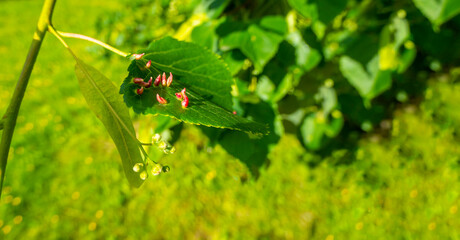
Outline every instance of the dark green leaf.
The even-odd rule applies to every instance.
[[[154,42],[142,52],[146,53],[142,59],[133,61],[129,68],[129,74],[122,85],[120,91],[124,96],[125,103],[137,113],[150,114],[159,114],[171,117],[184,122],[194,124],[220,128],[225,128],[258,134],[267,134],[267,129],[265,125],[250,121],[232,113],[232,99],[230,94],[232,79],[223,62],[210,52],[195,44],[182,42],[168,37]],[[154,86],[145,89],[142,95],[135,93],[139,86],[133,83],[133,78],[139,77],[147,80],[151,77],[155,78],[162,72],[172,72],[174,80],[170,87]],[[188,108],[181,107],[181,101],[176,98],[175,93],[179,92],[185,87],[189,101]],[[157,94],[166,99],[168,103],[163,105],[156,100]],[[151,67],[146,70],[145,65],[149,59],[152,63]]]
[[[412,63],[415,59],[417,52],[414,46],[411,48],[405,49],[400,56],[399,59],[398,73],[402,73],[406,71],[407,69]]]
[[[172,72],[176,82],[180,82],[187,90],[197,92],[207,100],[229,111],[232,109],[231,91],[232,77],[223,63],[217,56],[209,51],[204,49],[200,46],[190,43],[178,41],[168,37],[152,42],[147,49],[139,52],[145,53],[144,57],[140,60],[132,62],[128,69],[129,74],[120,89],[120,93],[125,93],[125,86],[132,84],[132,77],[141,77],[145,79],[151,76],[155,78],[159,74],[163,72],[167,73]],[[148,71],[144,67],[148,60],[152,60],[152,66]]]
[[[248,166],[253,173],[255,173],[259,167],[263,165],[267,159],[267,155],[276,144],[284,132],[284,129],[279,115],[277,112],[277,105],[266,102],[260,102],[256,104],[246,104],[246,114],[251,118],[257,121],[263,121],[269,125],[270,134],[266,135],[261,138],[255,138],[248,135],[233,131],[224,131],[219,138],[219,144],[229,153],[237,158]]]
[[[81,91],[87,102],[89,107],[103,123],[114,142],[122,159],[123,168],[128,180],[132,186],[139,187],[143,181],[139,178],[139,174],[135,173],[132,169],[135,164],[142,162],[139,146],[132,123],[130,118],[128,109],[119,95],[116,88],[111,81],[91,66],[87,65],[77,58],[76,68],[75,68]]]
[[[142,95],[136,94],[137,85],[133,84],[126,85],[125,89],[124,98],[126,103],[129,107],[133,107],[134,111],[145,114],[159,114],[173,118],[187,123],[219,128],[225,128],[258,134],[266,134],[267,130],[266,126],[243,118],[228,111],[210,101],[196,92],[187,90],[187,95],[189,99],[189,106],[186,108],[182,108],[181,101],[176,98],[175,94],[181,91],[184,87],[177,78],[170,87],[152,87],[144,90]],[[156,94],[158,94],[167,100],[168,103],[164,105],[158,103],[156,99]]]
[[[244,64],[244,61],[246,58],[243,54],[239,49],[235,49],[224,53],[222,56],[222,57],[227,64],[231,73],[233,75],[237,74],[242,68]]]

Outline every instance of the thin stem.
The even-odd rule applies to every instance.
[[[130,55],[130,53],[127,53],[113,47],[103,42],[98,40],[84,35],[73,33],[69,33],[60,31],[56,31],[61,37],[72,38],[80,39],[92,42],[101,46],[121,56],[126,57]]]
[[[6,117],[2,120],[3,124],[3,132],[0,145],[0,197],[1,195],[5,173],[11,142],[16,124],[17,117],[28,83],[31,74],[37,57],[48,27],[51,23],[51,19],[56,0],[45,0],[37,25],[30,48],[21,73],[6,113]]]
[[[0,122],[0,130],[2,130],[4,126],[4,119],[1,119]]]
[[[71,54],[75,59],[76,57],[76,56],[65,41],[58,32],[52,25],[49,25],[48,27],[48,31],[52,34],[63,44],[66,49],[68,49]]]

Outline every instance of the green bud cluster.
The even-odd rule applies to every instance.
[[[155,162],[150,159],[147,158],[145,163],[138,163],[134,164],[133,169],[134,172],[139,173],[139,177],[143,180],[147,179],[149,175],[149,173],[154,176],[156,176],[163,172],[169,172],[170,170],[169,166],[165,166],[161,164]],[[159,134],[155,134],[152,138],[152,144],[161,150],[166,154],[171,154],[175,152],[176,151],[175,147],[174,147],[165,140],[163,140],[161,135]]]
[[[170,144],[165,140],[163,140],[160,134],[155,134],[152,138],[152,144],[156,146],[166,154],[171,154],[175,153],[176,150],[175,147]]]
[[[133,171],[139,173],[139,177],[143,180],[145,180],[147,179],[149,175],[148,173],[149,173],[154,176],[156,176],[163,172],[169,172],[170,170],[169,166],[165,166],[161,164],[155,163],[152,162],[151,164],[145,163],[147,164],[141,163],[136,163],[133,167]]]

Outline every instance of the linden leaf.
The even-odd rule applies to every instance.
[[[187,123],[219,128],[225,128],[258,134],[268,134],[267,126],[241,117],[232,113],[232,100],[231,93],[232,77],[223,62],[215,55],[202,47],[192,43],[181,42],[169,37],[154,42],[146,49],[140,52],[146,53],[140,60],[133,60],[128,69],[129,73],[121,86],[120,93],[124,95],[124,100],[128,107],[132,107],[136,113],[151,114],[158,114],[171,117]],[[146,83],[151,77],[154,79],[164,72],[173,74],[173,81],[171,86],[152,86],[144,89],[143,94],[139,94],[135,91],[141,87],[133,82],[133,78],[142,78]],[[181,100],[177,99],[175,94],[185,88],[190,103],[186,109],[181,106]],[[157,94],[167,100],[167,104],[160,104],[156,98]],[[146,64],[151,60],[151,66],[147,69]]]

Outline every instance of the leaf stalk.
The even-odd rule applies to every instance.
[[[119,55],[125,57],[127,57],[132,54],[124,52],[118,49],[103,42],[93,38],[84,35],[73,33],[64,32],[60,31],[55,31],[62,37],[69,38],[73,38],[85,40],[96,44],[102,47]]]

